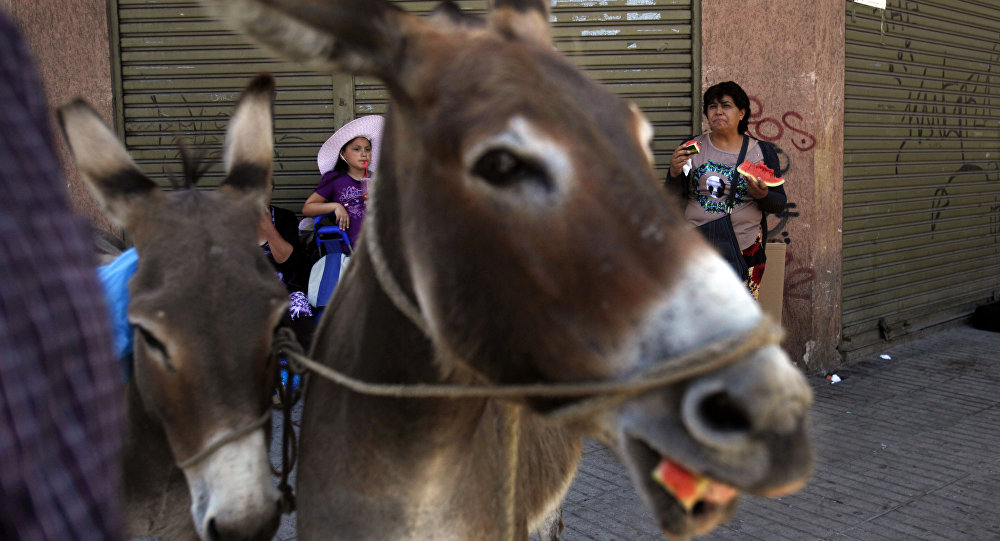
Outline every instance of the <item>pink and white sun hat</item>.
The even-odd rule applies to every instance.
[[[379,115],[368,115],[360,117],[345,124],[332,135],[322,146],[318,153],[317,160],[320,173],[325,174],[335,167],[340,151],[343,146],[357,137],[365,137],[370,141],[372,149],[371,154],[371,160],[368,168],[371,172],[376,170],[380,153],[382,134],[385,119]]]

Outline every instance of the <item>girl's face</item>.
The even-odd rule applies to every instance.
[[[364,174],[365,170],[371,159],[371,143],[366,137],[358,137],[347,143],[341,155],[350,168],[350,173],[357,173]]]

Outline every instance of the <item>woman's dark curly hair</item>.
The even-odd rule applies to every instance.
[[[748,129],[748,125],[751,112],[750,99],[744,90],[736,83],[732,81],[726,81],[712,86],[705,91],[703,99],[703,113],[707,118],[709,106],[713,103],[720,100],[725,96],[731,97],[736,107],[746,112],[738,125],[737,130],[740,135],[744,134]]]

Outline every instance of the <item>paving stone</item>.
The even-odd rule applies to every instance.
[[[752,535],[745,532],[730,530],[724,527],[722,527],[713,532],[711,539],[714,541],[769,541],[769,538],[763,538]]]
[[[949,505],[967,508],[972,512],[983,513],[993,517],[992,523],[1000,524],[1000,515],[997,511],[1000,507],[1000,503],[998,503],[996,493],[998,485],[994,484],[987,486],[982,486],[971,489],[961,486],[961,482],[938,490],[928,495],[925,499],[940,505]]]
[[[951,536],[945,535],[939,532],[934,532],[921,525],[913,525],[909,524],[899,516],[894,516],[884,515],[867,523],[864,527],[869,528],[872,532],[881,534],[891,539],[902,540],[950,541],[952,540],[959,541]]]
[[[914,507],[921,502],[915,501],[909,505],[903,506],[893,512],[891,516],[896,524],[904,524],[927,531],[931,539],[981,539],[981,537],[966,535],[962,532],[969,530],[979,530],[975,526],[969,523],[971,516],[960,519],[944,513],[939,509],[933,511]]]
[[[837,533],[824,538],[825,540],[834,541],[861,541],[861,539],[847,534],[841,533]]]
[[[864,490],[881,500],[881,505],[868,509],[869,513],[876,514],[881,513],[891,508],[905,503],[911,500],[915,492],[899,486],[889,480],[883,480],[877,483],[873,482],[873,477],[864,473],[842,472],[840,475],[858,490]]]
[[[917,522],[934,524],[938,530],[952,532],[952,538],[973,539],[991,539],[989,524],[978,524],[980,511],[973,509],[969,506],[947,501],[937,500],[930,496],[917,500],[899,509],[900,515]],[[995,508],[991,514],[995,514]]]
[[[899,490],[905,493],[908,491],[912,497],[918,497],[931,491],[936,488],[940,487],[940,484],[932,480],[919,475],[914,475],[909,471],[901,471],[893,467],[885,465],[880,465],[867,471],[865,475],[870,478],[873,485],[881,483],[889,483],[894,485],[894,490]]]
[[[966,472],[953,467],[953,462],[947,461],[945,457],[919,455],[905,450],[898,452],[891,452],[872,458],[872,464],[884,464],[891,470],[899,474],[924,480],[930,489],[941,487],[965,476]]]
[[[855,524],[861,521],[857,517],[871,517],[865,513],[867,509],[836,502],[824,495],[805,492],[786,498],[789,507],[799,512],[802,517],[822,517],[834,523],[846,525]]]
[[[820,514],[807,515],[800,508],[772,501],[762,501],[761,505],[753,507],[747,507],[746,512],[764,520],[758,523],[763,525],[763,531],[773,531],[775,523],[782,525],[782,531],[786,537],[799,538],[806,536],[812,538],[818,538],[833,531],[840,529],[845,523],[841,520]]]
[[[889,529],[870,523],[864,523],[848,530],[844,534],[858,539],[862,541],[898,541],[909,538],[900,532]]]

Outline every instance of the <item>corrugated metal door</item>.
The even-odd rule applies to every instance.
[[[275,109],[275,204],[297,211],[319,181],[315,153],[334,129],[333,107],[334,101],[331,76],[312,73],[293,63],[278,60],[216,20],[195,0],[112,0],[112,19],[117,21],[118,67],[119,128],[129,149],[144,172],[162,184],[169,185],[168,174],[181,175],[175,139],[180,138],[197,147],[204,147],[212,158],[219,160],[226,126],[239,92],[252,76],[264,70],[275,74],[278,91]],[[214,187],[222,180],[222,165],[215,165],[201,184]]]
[[[996,298],[1000,290],[1000,3],[991,0],[890,0],[885,11],[848,2],[846,24],[845,157],[843,245],[843,320],[842,351],[852,359],[892,341],[967,316],[978,305]]]
[[[315,74],[293,63],[277,60],[211,17],[196,0],[111,0],[112,16],[117,30],[120,131],[144,172],[166,185],[168,171],[178,171],[175,138],[181,137],[218,155],[227,121],[238,92],[253,74],[270,70],[277,78],[275,203],[297,210],[317,183],[315,152],[334,129],[354,116],[385,113],[388,93],[376,79],[334,77]],[[697,21],[693,16],[698,0],[552,0],[552,16],[555,44],[593,77],[640,106],[655,126],[654,152],[660,177],[665,174],[674,145],[696,129],[694,75],[699,69],[692,36],[697,32]],[[400,0],[395,3],[417,14],[425,14],[439,4],[435,1]],[[465,10],[480,14],[487,10],[486,0],[464,0],[456,3]],[[211,169],[203,184],[211,187],[221,180],[221,167]],[[354,114],[334,118],[345,98]]]
[[[636,103],[654,125],[655,137],[653,147],[659,177],[666,175],[670,155],[678,143],[700,126],[700,113],[693,104],[701,89],[693,84],[695,72],[700,72],[699,60],[693,53],[698,22],[693,16],[698,0],[551,0],[552,35],[558,49],[569,57],[592,77],[606,85],[619,95]],[[355,111],[357,115],[385,113],[388,94],[376,79],[356,77]],[[415,13],[426,14],[438,4],[433,1],[400,0],[395,3]],[[485,0],[456,2],[464,10],[482,14],[488,8]]]

